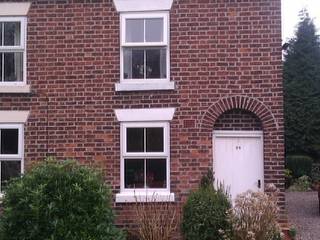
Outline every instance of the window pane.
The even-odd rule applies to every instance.
[[[20,34],[21,30],[20,22],[4,22],[4,45],[7,46],[20,46],[21,36]]]
[[[144,77],[144,50],[142,49],[131,49],[126,48],[125,50],[124,48],[124,79],[143,79]]]
[[[146,131],[146,151],[149,152],[163,152],[164,150],[164,146],[163,142],[164,138],[164,133],[163,128],[147,128]]]
[[[125,188],[144,188],[144,164],[145,160],[143,159],[125,159]]]
[[[166,159],[147,159],[146,163],[147,165],[146,171],[147,177],[146,175],[147,187],[150,188],[166,188]]]
[[[166,50],[165,48],[162,48],[158,49],[147,49],[146,52],[146,72],[147,78],[159,79],[160,78],[166,78]]]
[[[127,128],[127,152],[144,152],[144,128]]]
[[[1,154],[18,154],[18,129],[1,129]]]
[[[6,187],[9,180],[13,178],[19,177],[21,173],[21,162],[19,161],[2,161],[1,164],[1,191],[4,191]]]
[[[3,53],[0,53],[0,82],[4,81],[3,80],[3,76],[2,78],[3,74],[3,71],[2,66],[3,66],[2,62],[3,58]]]
[[[22,81],[23,79],[23,53],[4,53],[4,70],[3,68],[4,74],[4,80],[5,82]]]
[[[144,42],[144,20],[142,19],[126,19],[126,42]]]
[[[129,49],[125,48],[123,52],[124,56],[123,54],[124,60],[124,79],[132,79],[132,49]]]
[[[2,32],[3,22],[0,22],[0,46],[4,45],[3,44],[2,38],[3,40]]]
[[[163,40],[163,19],[161,18],[156,18],[154,19],[146,19],[146,42],[162,42]]]

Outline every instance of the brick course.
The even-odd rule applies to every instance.
[[[242,109],[252,112],[261,120],[264,135],[265,183],[275,183],[281,191],[279,204],[284,214],[284,174],[283,102],[282,83],[281,39],[281,9],[280,0],[175,0],[170,15],[171,80],[176,83],[176,89],[171,91],[115,92],[114,84],[120,81],[120,39],[119,15],[115,10],[112,0],[32,0],[32,4],[28,17],[27,53],[28,81],[32,88],[32,94],[0,94],[0,110],[30,110],[31,114],[25,128],[25,156],[26,168],[30,167],[32,162],[41,161],[48,155],[60,158],[73,158],[82,163],[100,168],[115,194],[120,190],[120,126],[114,115],[114,109],[125,108],[143,108],[176,107],[176,113],[170,125],[171,131],[171,191],[175,193],[178,207],[184,202],[190,190],[197,188],[201,177],[212,165],[212,132],[228,114],[223,113],[233,109]],[[130,204],[114,204],[118,216],[117,221],[119,225],[131,227],[134,223],[134,214]],[[286,222],[283,214],[281,221]]]
[[[238,131],[259,131],[263,129],[262,124],[259,118],[251,112],[245,110],[239,109],[233,109],[226,112],[219,116],[214,125],[214,130],[224,130],[231,131],[229,130]]]

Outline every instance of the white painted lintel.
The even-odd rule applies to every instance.
[[[149,109],[116,109],[115,112],[117,118],[119,122],[134,122],[153,121],[171,121],[173,118],[175,112],[175,108],[151,108]]]
[[[117,11],[120,12],[135,12],[154,11],[168,11],[170,10],[172,6],[173,0],[113,0],[114,3]]]
[[[28,13],[31,3],[29,2],[2,2],[4,3],[0,3],[0,15],[1,17],[6,16],[26,16]]]
[[[15,123],[25,123],[27,120],[29,116],[30,111],[0,111],[0,122],[1,124],[10,123],[10,124]]]

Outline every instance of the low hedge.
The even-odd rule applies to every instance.
[[[311,157],[304,155],[291,155],[286,157],[286,168],[290,170],[291,171],[294,178],[298,178],[305,175],[310,177],[312,168],[313,160]]]

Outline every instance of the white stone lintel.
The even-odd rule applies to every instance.
[[[114,3],[117,11],[120,12],[135,12],[154,11],[168,11],[170,10],[172,6],[173,0],[113,0]]]

